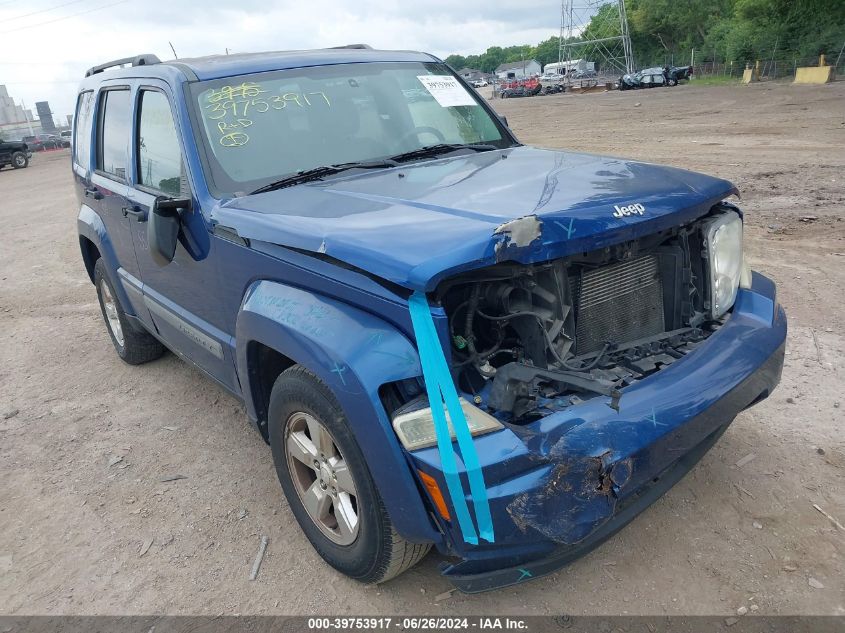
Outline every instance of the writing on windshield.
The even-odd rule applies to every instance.
[[[238,85],[226,85],[219,88],[207,90],[203,98],[203,115],[219,133],[218,142],[222,147],[240,147],[245,145],[251,140],[246,129],[253,125],[255,116],[283,110],[288,107],[311,107],[316,103],[324,107],[331,107],[331,101],[323,91],[315,91],[308,93],[289,92],[282,94],[271,94],[258,83],[250,82],[243,82]]]

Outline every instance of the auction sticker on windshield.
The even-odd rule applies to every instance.
[[[417,77],[428,91],[442,107],[465,106],[471,106],[478,104],[473,98],[454,77],[447,75],[423,75]]]

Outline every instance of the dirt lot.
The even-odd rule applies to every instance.
[[[845,368],[842,320],[845,274],[845,82],[826,86],[680,87],[639,92],[555,96],[495,102],[523,142],[631,157],[698,170],[732,179],[741,188],[748,217],[746,243],[753,266],[775,279],[791,323],[784,382],[772,398],[741,416],[695,470],[635,522],[601,548],[553,576],[500,592],[434,599],[450,587],[437,573],[437,554],[403,576],[381,587],[365,587],[341,577],[322,563],[296,525],[280,492],[268,449],[233,398],[172,355],[140,368],[124,365],[114,354],[77,249],[74,200],[66,151],[36,156],[28,170],[0,172],[0,531],[0,614],[248,613],[615,614],[732,614],[742,605],[767,614],[845,614],[845,533],[812,507],[816,504],[845,523]],[[270,545],[257,582],[247,580],[261,534],[269,535]],[[172,473],[187,477],[168,484],[159,481]]]

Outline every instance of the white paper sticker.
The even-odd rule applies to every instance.
[[[442,107],[463,106],[477,105],[477,103],[461,84],[453,76],[447,75],[425,75],[417,77],[420,81],[429,92]]]

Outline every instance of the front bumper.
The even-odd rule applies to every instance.
[[[697,350],[655,374],[624,390],[618,413],[599,397],[522,427],[512,427],[474,439],[487,485],[496,541],[472,546],[463,542],[455,525],[442,521],[448,544],[446,553],[460,558],[459,562],[445,565],[442,571],[461,591],[474,592],[515,584],[551,572],[591,550],[619,530],[681,479],[718,439],[738,413],[768,396],[779,382],[782,369],[787,325],[785,313],[777,304],[773,282],[755,272],[750,290],[740,290],[730,319]],[[442,481],[437,449],[413,452],[414,466]]]

